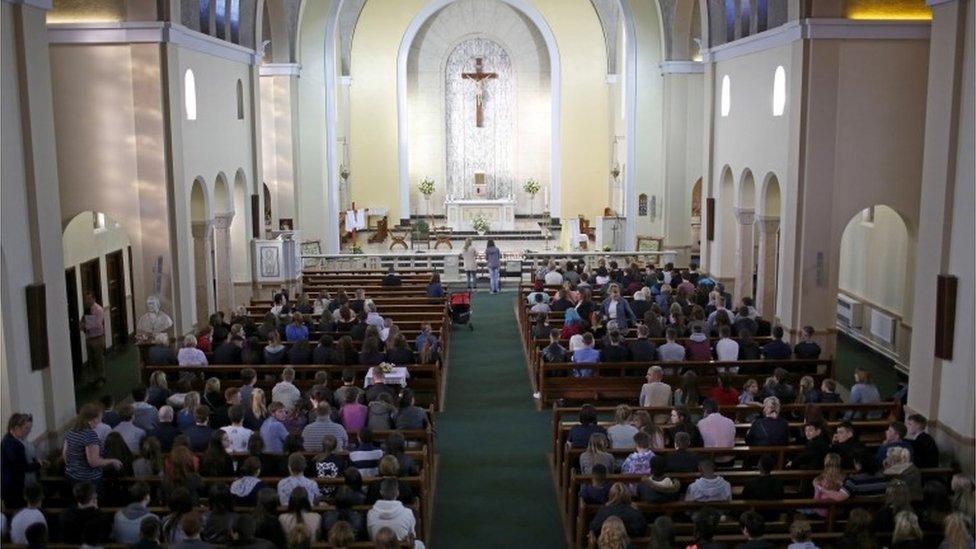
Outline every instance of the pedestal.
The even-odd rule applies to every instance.
[[[445,201],[445,207],[447,214],[447,224],[456,230],[463,231],[473,231],[472,221],[480,215],[484,217],[488,222],[492,231],[508,231],[515,230],[515,201],[507,199],[454,199]]]
[[[606,246],[610,247],[612,251],[623,251],[624,247],[625,218],[618,216],[603,216],[598,218],[595,230],[596,250],[603,250]]]
[[[191,229],[193,239],[194,261],[194,276],[196,315],[197,327],[208,325],[213,303],[213,282],[212,246],[213,220],[192,222]]]
[[[235,308],[234,289],[232,276],[230,228],[235,213],[216,214],[214,222],[214,232],[215,272],[217,284],[217,293],[216,297],[217,309],[224,312],[229,316]]]
[[[752,278],[754,267],[754,240],[753,236],[755,216],[754,210],[748,209],[736,208],[735,213],[738,224],[738,237],[735,267],[736,276],[733,299],[739,304],[744,297],[752,297],[753,289]]]

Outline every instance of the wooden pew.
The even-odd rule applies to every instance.
[[[601,401],[636,401],[646,380],[646,369],[654,365],[674,369],[676,373],[682,370],[695,370],[699,375],[699,388],[706,391],[715,384],[717,370],[739,368],[739,374],[729,374],[733,383],[739,386],[749,378],[761,378],[772,374],[775,368],[784,367],[794,376],[811,375],[817,382],[832,376],[833,360],[807,360],[792,359],[784,361],[758,360],[747,361],[667,362],[660,361],[580,364],[574,363],[540,363],[535,381],[543,405],[548,405],[558,399]],[[572,377],[573,370],[592,370],[593,374],[588,377]],[[669,381],[675,386],[680,387],[680,378],[669,377]]]
[[[288,365],[212,365],[203,367],[173,366],[147,366],[141,369],[142,382],[147,385],[152,372],[163,371],[171,382],[175,382],[184,372],[196,375],[203,374],[190,383],[198,390],[202,390],[205,378],[215,377],[220,380],[222,389],[238,386],[242,383],[240,376],[242,368],[252,368],[257,374],[256,385],[268,392],[280,379],[281,372]],[[433,405],[439,410],[443,402],[444,389],[443,384],[443,366],[439,364],[415,364],[406,366],[410,376],[406,385],[415,391],[419,405]],[[338,388],[342,383],[341,377],[344,370],[351,369],[356,373],[357,381],[361,384],[370,366],[361,365],[293,365],[296,376],[294,383],[301,391],[309,390],[314,384],[315,374],[320,371],[329,372],[329,388]]]

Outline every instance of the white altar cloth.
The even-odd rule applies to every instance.
[[[508,231],[515,230],[515,215],[516,201],[512,199],[449,199],[444,202],[447,215],[447,224],[456,230],[467,231],[474,230],[471,222],[481,214],[488,222],[492,231]]]

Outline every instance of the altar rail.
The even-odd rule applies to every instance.
[[[323,270],[327,272],[385,270],[391,266],[398,270],[413,269],[430,269],[442,274],[442,278],[447,281],[464,280],[459,249],[455,251],[438,252],[390,253],[349,254],[306,254],[302,256],[306,273],[316,270]],[[503,252],[502,275],[508,277],[518,277],[522,280],[529,281],[532,274],[551,260],[555,260],[561,267],[567,259],[582,260],[590,267],[595,267],[600,259],[618,262],[622,267],[636,261],[642,265],[649,263],[660,265],[675,261],[678,252],[671,250],[641,252],[551,252],[541,251]],[[486,270],[483,249],[478,248],[479,273],[485,274]]]

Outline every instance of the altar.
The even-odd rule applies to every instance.
[[[456,230],[463,231],[473,231],[472,221],[480,215],[484,217],[488,222],[492,231],[510,231],[515,230],[515,218],[516,200],[507,198],[499,199],[449,199],[444,202],[447,216],[447,224]]]

